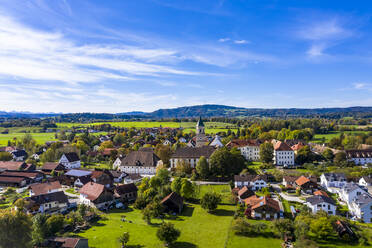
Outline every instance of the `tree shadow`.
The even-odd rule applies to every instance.
[[[176,242],[174,243],[169,247],[174,248],[194,248],[198,247],[194,244],[187,242]]]
[[[213,211],[210,213],[218,216],[233,216],[235,212],[232,210],[221,209],[217,209]]]
[[[135,245],[127,245],[124,247],[129,248],[141,248],[145,246],[137,244]]]

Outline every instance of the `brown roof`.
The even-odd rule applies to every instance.
[[[50,192],[48,191],[59,189],[61,188],[61,183],[60,185],[59,181],[52,181],[54,182],[49,182],[36,184],[30,185],[30,187],[34,194],[37,195],[46,194]]]
[[[1,172],[0,175],[4,176],[17,177],[22,177],[27,178],[34,179],[39,176],[42,175],[40,172],[32,172],[16,171],[3,171],[5,172]]]
[[[114,148],[105,148],[102,153],[102,155],[109,156],[111,155],[111,152],[117,150]]]
[[[239,197],[247,193],[251,194],[252,195],[254,194],[252,190],[251,190],[246,186],[243,187],[243,188],[238,191],[238,195]]]
[[[92,170],[91,178],[97,178],[104,174],[104,173],[105,172],[101,171],[94,170],[93,172]]]
[[[62,237],[56,237],[54,240],[58,242],[59,242],[63,243],[62,248],[75,248],[78,243],[80,240],[80,238],[76,238]]]
[[[301,143],[298,143],[292,146],[291,149],[295,151],[297,151],[306,146],[304,144],[300,142]]]
[[[268,182],[268,176],[266,174],[262,175],[246,174],[242,174],[244,175],[235,175],[234,177],[234,181],[251,182],[259,180],[264,180],[262,181]]]
[[[0,169],[13,170],[18,170],[23,169],[21,168],[25,166],[25,163],[23,162],[4,161],[0,161]]]
[[[20,183],[26,179],[22,177],[8,177],[0,175],[0,182],[18,183]]]
[[[122,165],[127,166],[139,166],[152,167],[156,167],[157,164],[160,159],[153,151],[131,151],[122,161]]]
[[[255,195],[244,200],[244,201],[249,208],[250,206],[253,210],[259,208],[263,206],[267,206],[277,211],[278,212],[280,211],[279,202],[267,196],[259,197]]]
[[[283,179],[288,183],[293,183],[300,177],[296,176],[284,176]]]
[[[195,158],[199,159],[202,156],[209,158],[213,153],[216,150],[215,147],[211,146],[204,146],[200,147],[183,147],[177,148],[175,152],[172,156],[172,158]]]
[[[251,140],[247,140],[233,139],[235,140],[231,140],[226,146],[232,148],[232,147],[236,147],[253,146],[261,146],[259,145],[263,142],[259,140],[249,139]]]
[[[96,200],[104,191],[104,185],[92,182],[89,182],[83,186],[79,191],[82,194],[87,195],[87,198],[92,201]]]
[[[63,165],[56,162],[48,162],[44,163],[44,164],[42,168],[42,170],[55,170],[58,166],[59,165],[63,166]]]
[[[183,198],[178,194],[174,192],[172,192],[161,201],[162,204],[168,201],[170,201],[174,203],[176,205],[180,207],[182,207],[183,203]]]
[[[284,142],[279,141],[277,142],[276,142],[274,146],[274,150],[279,151],[292,151],[291,147],[290,147]]]
[[[314,192],[314,195],[322,195],[328,197],[329,197],[327,193],[323,191],[319,190],[318,190]]]
[[[304,176],[300,176],[295,182],[296,182],[296,184],[300,186],[305,184],[311,181],[306,177]]]
[[[115,187],[115,193],[119,194],[120,195],[132,192],[134,192],[138,191],[138,190],[135,184],[133,183],[128,183],[130,184],[125,184],[119,185]]]

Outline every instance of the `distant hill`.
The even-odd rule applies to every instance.
[[[8,112],[4,112],[0,111],[0,118],[37,118],[54,117],[58,121],[69,121],[73,120],[78,121],[104,120],[119,119],[149,119],[172,118],[190,118],[202,116],[207,117],[276,117],[280,118],[293,117],[314,117],[331,118],[354,117],[363,117],[372,118],[372,107],[358,107],[336,108],[316,108],[312,109],[298,108],[285,108],[275,109],[253,108],[246,108],[221,105],[207,105],[188,106],[169,109],[160,109],[153,112],[141,112],[137,111],[113,114],[103,113],[71,113],[67,114],[49,113]]]
[[[260,117],[316,117],[333,117],[356,116],[372,117],[372,107],[359,107],[337,108],[327,108],[305,109],[296,108],[284,109],[245,108],[220,105],[198,105],[196,106],[182,107],[170,109],[162,109],[146,114],[154,118],[171,118],[194,117],[202,116],[207,117],[251,117],[255,116]]]

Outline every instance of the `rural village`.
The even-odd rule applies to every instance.
[[[115,122],[81,126],[77,123],[61,129],[54,125],[44,126],[44,133],[55,133],[53,141],[37,142],[26,132],[22,137],[9,139],[6,146],[0,147],[0,207],[10,215],[16,214],[15,226],[1,229],[10,244],[25,242],[30,234],[34,247],[99,247],[103,243],[108,247],[159,247],[162,243],[176,247],[237,247],[235,243],[245,243],[247,247],[261,247],[262,242],[273,247],[340,247],[367,246],[372,243],[372,134],[368,122],[364,131],[337,130],[340,135],[327,140],[325,135],[312,142],[316,132],[328,133],[331,128],[335,129],[336,125],[322,120],[311,119],[303,122],[294,119],[289,121],[271,120],[264,124],[258,122],[245,126],[226,123],[224,128],[212,135],[208,134],[209,121],[199,117],[194,129],[187,132],[181,127],[170,128],[160,122],[159,127],[136,128],[115,127]],[[16,121],[2,122],[2,134],[7,135]],[[15,234],[15,229],[24,232],[23,238]],[[177,241],[181,235],[183,241]],[[214,125],[219,122],[209,122]]]

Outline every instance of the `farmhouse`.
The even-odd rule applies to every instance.
[[[57,172],[62,171],[66,170],[65,169],[64,165],[59,163],[53,162],[47,162],[45,163],[44,163],[41,169],[44,173],[50,174],[53,171]]]
[[[83,186],[79,191],[80,195],[80,199],[79,200],[81,204],[83,204],[101,209],[102,208],[107,208],[113,201],[113,193],[105,188],[104,185],[95,183],[93,182],[89,182]]]
[[[266,196],[260,197],[256,196],[258,195],[253,195],[253,196],[246,198],[244,201],[247,207],[245,211],[245,215],[250,218],[261,219],[278,219],[280,216],[280,207],[278,201]]]
[[[121,162],[120,168],[119,166],[120,171],[127,173],[132,173],[150,175],[155,175],[156,173],[156,169],[157,165],[161,162],[160,158],[156,155],[152,149],[150,150],[145,150],[133,151],[128,154]]]
[[[65,237],[56,237],[54,238],[48,239],[47,243],[48,247],[53,247],[58,248],[56,247],[67,248],[89,248],[88,243],[88,239],[77,238]]]
[[[137,192],[138,190],[135,184],[133,183],[129,183],[131,184],[125,184],[119,185],[114,188],[114,196],[117,200],[118,199],[123,202],[132,202],[136,200],[137,196]]]
[[[92,171],[91,178],[92,181],[96,183],[102,184],[103,185],[107,188],[108,188],[112,187],[113,183],[113,177],[109,171],[105,170],[104,171],[94,170],[96,171]]]
[[[60,185],[59,181],[52,181],[54,182],[49,182],[34,184],[30,185],[29,190],[30,188],[30,196],[35,196],[60,191],[62,190],[61,183]]]
[[[41,181],[43,178],[43,174],[37,171],[23,171],[11,170],[13,171],[8,170],[7,171],[1,172],[0,175],[6,177],[17,177],[24,178],[28,184]]]
[[[77,170],[73,169],[71,170],[70,170],[63,176],[68,179],[70,179],[66,181],[71,181],[74,186],[77,187],[82,187],[82,186],[90,181],[91,181],[91,177],[92,171],[81,170]]]
[[[68,169],[79,168],[81,164],[80,163],[80,159],[78,155],[74,152],[69,152],[71,153],[64,153],[61,157],[59,161],[59,163],[60,163],[66,167]]]
[[[26,203],[26,208],[28,212],[33,214],[40,213],[61,213],[67,210],[68,204],[68,199],[66,195],[65,195],[63,191],[56,191],[56,192],[45,194],[32,196],[32,197],[25,198],[28,203],[27,205]]]
[[[22,187],[26,186],[27,182],[25,178],[21,177],[13,177],[1,176],[0,174],[0,186],[11,187]]]
[[[24,161],[27,157],[28,155],[25,150],[14,150],[16,151],[12,151],[11,153],[13,157],[13,160],[16,161]]]
[[[208,162],[210,157],[216,149],[214,148],[216,147],[208,146],[205,146],[201,147],[180,147],[176,149],[175,153],[171,156],[170,161],[170,165],[171,169],[176,167],[178,162],[180,161],[184,161],[190,164],[190,166],[194,169],[197,164],[201,156],[204,156]]]
[[[237,193],[239,200],[243,200],[255,194],[254,193],[254,192],[246,186],[244,186],[244,187],[240,189]]]
[[[25,162],[21,162],[7,161],[0,161],[0,171],[9,170],[15,170],[22,171],[20,170],[26,171],[30,171],[35,170],[36,167],[35,166],[30,164],[26,164]]]

